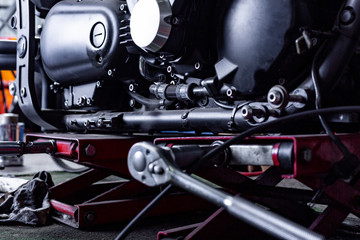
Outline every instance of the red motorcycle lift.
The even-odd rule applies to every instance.
[[[233,161],[228,162],[223,166],[201,168],[196,174],[222,187],[225,191],[235,194],[264,206],[281,215],[305,226],[323,235],[328,236],[332,235],[350,212],[360,217],[360,183],[358,179],[348,183],[340,178],[330,185],[324,185],[323,180],[329,173],[333,164],[341,159],[342,155],[335,145],[327,136],[311,135],[302,136],[260,136],[249,138],[233,146],[232,150],[237,158],[241,155],[236,150],[254,155],[246,164],[260,165],[267,164],[270,168],[254,180],[228,167]],[[39,148],[35,151],[30,151],[31,147],[22,147],[21,153],[36,152],[47,152],[57,156],[93,168],[87,172],[73,179],[52,188],[52,197],[53,217],[58,220],[74,227],[80,228],[113,222],[130,220],[148,203],[155,191],[130,178],[126,159],[132,144],[146,140],[154,140],[147,138],[100,135],[46,134],[35,134],[27,136],[26,142],[38,146],[47,146],[43,143],[52,143],[54,147]],[[204,222],[159,233],[158,239],[162,239],[181,235],[188,239],[204,239],[218,236],[223,238],[240,237],[261,237],[262,233],[230,216],[223,209],[219,209]],[[211,206],[198,198],[185,194],[176,194],[168,197],[151,215],[158,215],[202,208]],[[204,137],[159,138],[153,141],[159,146],[165,146],[174,148],[185,145],[208,146],[215,142],[224,141],[232,136],[212,136]],[[360,158],[360,134],[355,134],[338,135],[352,154]],[[291,189],[276,186],[283,178],[295,178],[314,190]],[[281,167],[284,163],[281,147],[283,143],[290,144],[292,150],[285,159],[290,159],[292,166],[284,171]],[[318,203],[329,205],[320,215],[299,202],[308,203],[314,200]],[[94,183],[113,174],[131,180],[107,183]],[[319,198],[313,199],[315,192],[321,189],[322,194]],[[271,157],[259,162],[254,153],[264,158]],[[184,204],[177,204],[180,200]]]

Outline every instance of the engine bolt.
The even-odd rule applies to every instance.
[[[93,99],[89,98],[86,100],[87,105],[92,105],[93,101]]]
[[[24,88],[26,87],[22,88],[20,93],[22,97],[26,97],[27,93],[26,92],[26,88]]]
[[[170,66],[168,66],[166,70],[167,70],[168,73],[171,73],[172,71],[172,67]]]
[[[236,97],[236,90],[234,89],[229,88],[228,90],[227,88],[226,94],[228,97],[232,98]]]
[[[77,104],[78,106],[82,106],[85,105],[86,101],[87,103],[87,98],[84,96],[81,97],[77,99]]]
[[[119,8],[121,11],[124,11],[126,7],[126,4],[121,4]]]
[[[15,96],[16,92],[16,87],[15,83],[10,83],[9,86],[9,91],[12,96]]]
[[[254,108],[248,105],[245,105],[241,110],[241,115],[242,115],[244,119],[249,120],[254,118],[252,117],[255,117],[260,118],[265,116],[265,115],[264,111],[260,109]]]
[[[129,100],[129,106],[133,108],[134,106],[135,108],[136,103],[135,98],[134,100],[133,98]]]
[[[196,70],[199,70],[201,68],[201,64],[198,62],[196,62],[194,66]]]
[[[135,85],[134,84],[130,84],[129,87],[129,91],[132,92],[135,90]]]
[[[102,88],[102,82],[101,81],[97,81],[96,83],[96,87],[100,88],[101,86]]]
[[[26,54],[27,48],[27,41],[25,36],[21,36],[18,41],[17,44],[17,53],[20,58],[24,58]]]
[[[277,105],[282,103],[283,99],[283,98],[280,92],[275,90],[271,92],[268,95],[268,99],[269,103]]]
[[[108,76],[113,76],[113,72],[110,68],[108,71]]]

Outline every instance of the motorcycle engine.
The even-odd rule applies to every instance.
[[[107,110],[127,112],[215,108],[231,109],[243,102],[266,101],[266,95],[271,87],[278,85],[290,92],[306,81],[315,51],[321,39],[317,38],[311,39],[309,49],[300,54],[295,43],[301,35],[301,29],[318,29],[324,32],[331,30],[341,1],[335,1],[330,5],[325,1],[295,0],[170,0],[66,0],[60,1],[54,0],[46,6],[37,6],[41,11],[41,16],[46,16],[39,41],[39,57],[42,74],[43,89],[49,87],[51,97],[42,98],[42,106],[52,106],[52,109],[93,113]],[[52,103],[46,103],[55,98]]]

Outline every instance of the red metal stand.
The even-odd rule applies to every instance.
[[[341,153],[327,136],[263,136],[246,139],[242,144],[259,145],[271,143],[275,145],[272,155],[274,165],[254,180],[226,167],[214,167],[203,169],[196,174],[220,186],[226,191],[234,193],[265,206],[278,213],[294,221],[302,224],[326,236],[331,235],[350,212],[360,217],[360,180],[355,180],[350,183],[340,180],[328,186],[324,185],[324,178],[329,172],[333,164],[342,158]],[[142,138],[101,135],[73,135],[42,134],[27,136],[27,141],[38,142],[53,140],[56,147],[55,155],[92,168],[91,170],[51,189],[52,197],[53,216],[60,221],[78,228],[86,227],[118,221],[130,220],[145,206],[158,191],[149,188],[131,179],[127,167],[127,155],[130,148],[134,143],[145,140],[154,141],[150,138]],[[207,239],[216,237],[230,239],[234,236],[248,238],[265,238],[258,231],[230,216],[220,208],[205,221],[201,223],[159,233],[158,238],[181,235],[188,239]],[[185,194],[175,194],[168,197],[151,215],[158,215],[208,207],[210,205],[199,199]],[[156,139],[154,143],[170,146],[185,144],[208,144],[218,140],[225,141],[232,136],[213,136],[209,137],[167,138]],[[278,150],[276,146],[283,142],[289,142],[293,144],[293,172],[283,172],[278,166]],[[360,134],[355,134],[338,135],[353,155],[360,157]],[[318,199],[321,203],[325,203],[329,206],[320,214],[316,213],[304,203],[310,202],[316,191],[321,188],[326,197]],[[295,178],[315,191],[281,188],[276,186],[283,178]],[[105,183],[95,183],[111,175],[123,176],[124,181]]]
[[[54,219],[76,228],[82,228],[116,222],[130,220],[148,204],[159,191],[159,189],[151,189],[134,180],[132,180],[128,172],[127,164],[127,155],[130,148],[133,144],[139,141],[152,140],[151,138],[142,138],[100,135],[46,134],[38,134],[34,135],[27,135],[27,141],[35,142],[54,141],[56,148],[55,155],[80,164],[90,167],[91,170],[65,182],[51,188],[51,197],[52,215]],[[205,201],[187,193],[175,193],[168,196],[165,201],[156,208],[151,214],[152,216],[209,208],[211,205]],[[97,183],[97,182],[111,175],[116,175],[125,178],[123,181]]]
[[[324,177],[329,173],[331,166],[342,158],[341,153],[327,136],[301,136],[259,137],[248,139],[249,144],[259,144],[270,141],[291,141],[294,145],[294,163],[293,172],[284,174],[275,167],[271,168],[255,180],[251,180],[241,174],[222,167],[212,171],[204,171],[197,174],[223,187],[228,191],[235,192],[270,209],[306,226],[315,231],[327,237],[332,235],[350,212],[360,217],[360,179],[351,184],[338,180],[333,184],[322,188],[325,196],[318,201],[324,202],[329,206],[319,215],[304,204],[299,204],[297,201],[310,202],[315,193],[307,190],[300,190],[282,189],[277,187],[271,188],[280,182],[282,178],[295,178],[316,191],[324,186]],[[158,233],[158,239],[162,239],[181,236],[187,239],[237,239],[241,238],[248,239],[270,239],[270,236],[264,236],[253,228],[228,215],[223,209],[219,209],[204,222]],[[360,157],[360,135],[356,134],[338,135],[343,142],[354,155]],[[184,138],[162,139],[157,140],[158,143],[172,145],[188,143],[198,144],[216,140],[212,137],[208,138]]]

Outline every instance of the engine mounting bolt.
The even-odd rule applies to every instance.
[[[265,116],[265,112],[262,109],[254,108],[248,105],[247,105],[241,108],[241,114],[244,119],[249,120],[255,118],[253,117],[261,118]]]
[[[237,90],[233,89],[230,88],[226,90],[226,94],[229,98],[233,98],[236,97],[236,91]]]
[[[17,44],[17,53],[20,58],[24,58],[26,54],[27,48],[27,41],[25,36],[21,36],[18,41]]]
[[[270,92],[269,91],[268,98],[269,103],[275,104],[277,105],[282,103],[283,99],[283,98],[280,92],[275,90]]]
[[[77,104],[78,106],[82,106],[85,105],[86,101],[87,103],[87,98],[84,96],[81,97],[77,99]]]
[[[24,86],[23,88],[22,88],[20,93],[22,97],[26,97],[27,94],[26,89]]]
[[[121,4],[119,8],[121,11],[124,11],[126,7],[126,4]]]
[[[135,85],[134,84],[130,84],[129,87],[129,91],[132,92],[135,90]]]
[[[103,127],[104,123],[103,119],[99,118],[101,119],[98,119],[96,124],[98,128],[99,126],[99,128]]]
[[[16,87],[15,82],[14,84],[13,82],[9,84],[9,91],[12,96],[15,96],[16,92]]]
[[[341,12],[340,17],[340,22],[345,25],[349,25],[350,24],[354,21],[355,17],[355,14],[353,9],[349,7],[347,7]]]
[[[196,62],[194,66],[195,69],[198,70],[201,68],[201,64],[198,62]]]
[[[170,66],[168,66],[166,70],[167,70],[168,73],[171,73],[172,71],[172,67]]]
[[[108,71],[108,76],[113,76],[113,72],[110,68]]]
[[[133,98],[129,100],[129,106],[131,107],[135,107],[136,102],[135,99],[134,100]]]
[[[173,17],[172,20],[171,19],[173,25],[179,25],[181,23],[181,19],[177,17]]]
[[[102,88],[102,82],[101,81],[97,81],[96,83],[96,87],[100,88],[101,86]]]
[[[93,99],[89,98],[86,100],[87,105],[91,106],[93,102]]]
[[[96,149],[94,145],[90,144],[88,144],[84,149],[84,155],[87,157],[91,157],[95,156],[96,152]]]

